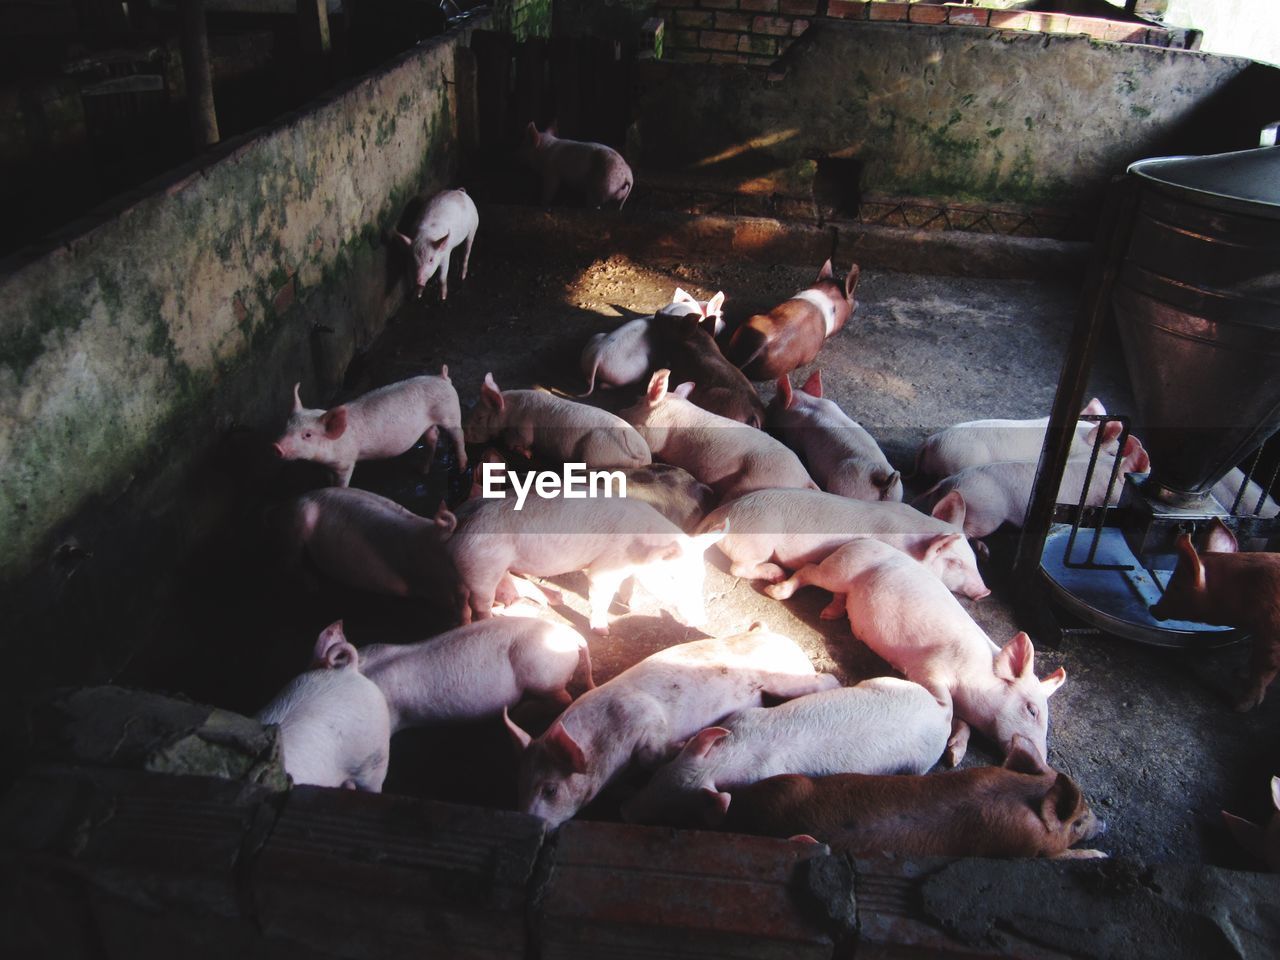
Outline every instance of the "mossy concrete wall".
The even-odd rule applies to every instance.
[[[137,595],[140,608],[152,602],[137,582],[164,579],[191,546],[235,510],[236,490],[215,456],[230,430],[282,421],[296,380],[313,403],[330,396],[354,353],[371,341],[403,297],[399,261],[389,264],[383,236],[413,195],[450,185],[457,171],[456,59],[466,34],[456,31],[418,46],[386,66],[267,129],[224,147],[216,157],[148,188],[90,222],[70,229],[45,250],[13,258],[0,269],[0,602],[7,630],[40,632],[54,623],[72,661],[83,653],[97,661],[87,675],[110,674],[131,652],[69,637],[78,625],[92,632],[96,617],[130,615],[112,604],[113,593]]]
[[[715,182],[724,191],[804,196],[812,191],[820,160],[849,160],[850,192],[1070,208],[1094,203],[1107,179],[1134,159],[1168,150],[1208,152],[1256,145],[1258,129],[1280,90],[1280,72],[1242,59],[1065,36],[1033,34],[974,27],[816,21],[771,70],[698,64],[643,64],[638,130],[642,169]]]

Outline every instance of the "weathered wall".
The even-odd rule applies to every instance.
[[[690,177],[743,193],[809,196],[822,159],[849,160],[849,193],[939,197],[1079,209],[1094,203],[1105,180],[1133,159],[1170,149],[1205,152],[1255,145],[1264,114],[1280,90],[1280,72],[1239,59],[1072,37],[957,26],[942,29],[911,24],[815,22],[772,71],[690,64],[645,64],[638,130],[643,169]]]
[[[130,638],[74,640],[75,626],[93,631],[99,605],[115,617],[144,616],[150,600],[135,582],[170,573],[185,551],[234,510],[235,490],[213,455],[231,427],[260,426],[283,415],[295,379],[314,402],[332,393],[353,353],[374,338],[402,296],[398,261],[390,271],[382,236],[414,194],[448,185],[457,171],[456,61],[461,32],[422,44],[382,69],[160,185],[91,223],[74,226],[50,250],[0,269],[0,579],[9,634],[54,630],[64,658],[91,657],[105,674],[129,656]],[[137,610],[121,611],[110,603],[116,584],[133,582]]]

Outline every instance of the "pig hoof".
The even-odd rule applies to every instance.
[[[597,625],[594,623],[591,627],[592,632],[600,636],[605,637],[610,636],[610,630],[608,624]]]
[[[764,588],[764,592],[769,596],[778,600],[784,600],[789,598],[795,593],[795,586],[788,581],[770,584]]]

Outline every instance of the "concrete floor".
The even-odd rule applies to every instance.
[[[1064,666],[1069,680],[1051,701],[1050,762],[1076,779],[1110,830],[1093,845],[1114,854],[1151,860],[1247,867],[1219,823],[1222,807],[1257,818],[1267,813],[1266,781],[1280,762],[1280,693],[1249,716],[1232,713],[1227,700],[1246,652],[1241,648],[1205,653],[1169,652],[1103,636],[1070,639],[1056,649],[1036,635],[1038,674]],[[976,417],[1044,415],[1050,404],[1079,293],[1072,285],[937,277],[865,271],[858,293],[860,307],[848,326],[826,345],[819,359],[828,395],[879,438],[893,464],[909,472],[919,440],[944,425]],[[729,322],[785,298],[812,279],[818,268],[681,261],[646,263],[561,252],[540,260],[500,261],[487,255],[482,232],[467,282],[452,282],[450,300],[442,305],[433,289],[423,301],[409,304],[368,354],[353,365],[347,386],[351,394],[447,363],[465,406],[477,400],[481,378],[490,370],[504,389],[540,385],[578,393],[582,388],[576,360],[586,336],[666,303],[677,284],[704,298],[723,288]],[[417,639],[441,628],[437,618],[417,605],[327,589],[320,594],[281,594],[270,575],[255,582],[254,612],[219,670],[190,672],[172,684],[192,696],[251,712],[300,667],[319,628],[341,615],[355,643]],[[499,806],[514,802],[513,761],[500,722],[408,733],[396,736],[387,790]],[[820,668],[851,682],[888,672],[885,664],[850,637],[847,621],[819,622],[826,595],[811,589],[782,604],[723,571],[724,559],[712,549],[706,589],[711,635],[724,635],[757,620],[798,640]],[[666,617],[639,589],[629,615],[615,607],[614,636],[590,640],[597,682],[606,679],[655,650],[702,635]],[[1018,629],[1002,587],[1012,549],[1008,540],[996,542],[986,577],[996,593],[981,602],[960,601],[1000,644]],[[410,467],[394,462],[358,467],[354,481],[430,512],[440,496],[438,481],[424,489]],[[1122,363],[1112,344],[1103,344],[1091,391],[1121,411],[1129,403]],[[583,576],[557,578],[570,603],[559,613],[586,632]],[[228,614],[208,605],[205,617],[189,612],[192,630],[232,631]],[[964,765],[994,762],[992,749],[976,737]],[[588,809],[586,816],[610,817],[623,785]],[[551,718],[534,707],[522,715],[531,727]],[[604,396],[604,404],[617,408],[625,398]],[[251,563],[238,576],[261,575]]]

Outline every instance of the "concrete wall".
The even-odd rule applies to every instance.
[[[215,461],[220,442],[237,426],[259,427],[282,419],[294,380],[313,403],[330,396],[352,355],[377,334],[402,297],[398,262],[389,266],[382,236],[413,195],[451,183],[457,169],[457,54],[464,35],[456,33],[422,44],[382,69],[267,129],[226,146],[212,160],[147,189],[90,223],[77,224],[48,249],[11,259],[0,268],[0,587],[0,606],[14,635],[48,632],[66,646],[63,669],[82,655],[92,661],[88,675],[113,672],[136,641],[119,637],[106,647],[74,640],[76,629],[92,629],[99,613],[123,614],[111,603],[114,585],[167,576],[191,546],[235,510],[235,485]],[[135,588],[137,599],[139,618],[152,600]]]
[[[692,64],[653,64],[643,67],[638,127],[642,170],[686,177],[733,193],[811,197],[821,160],[845,160],[846,193],[928,197],[1089,210],[1106,180],[1135,158],[1167,151],[1208,152],[1254,145],[1268,106],[1280,91],[1280,72],[1239,59],[1151,47],[975,27],[816,20],[772,70]]]

